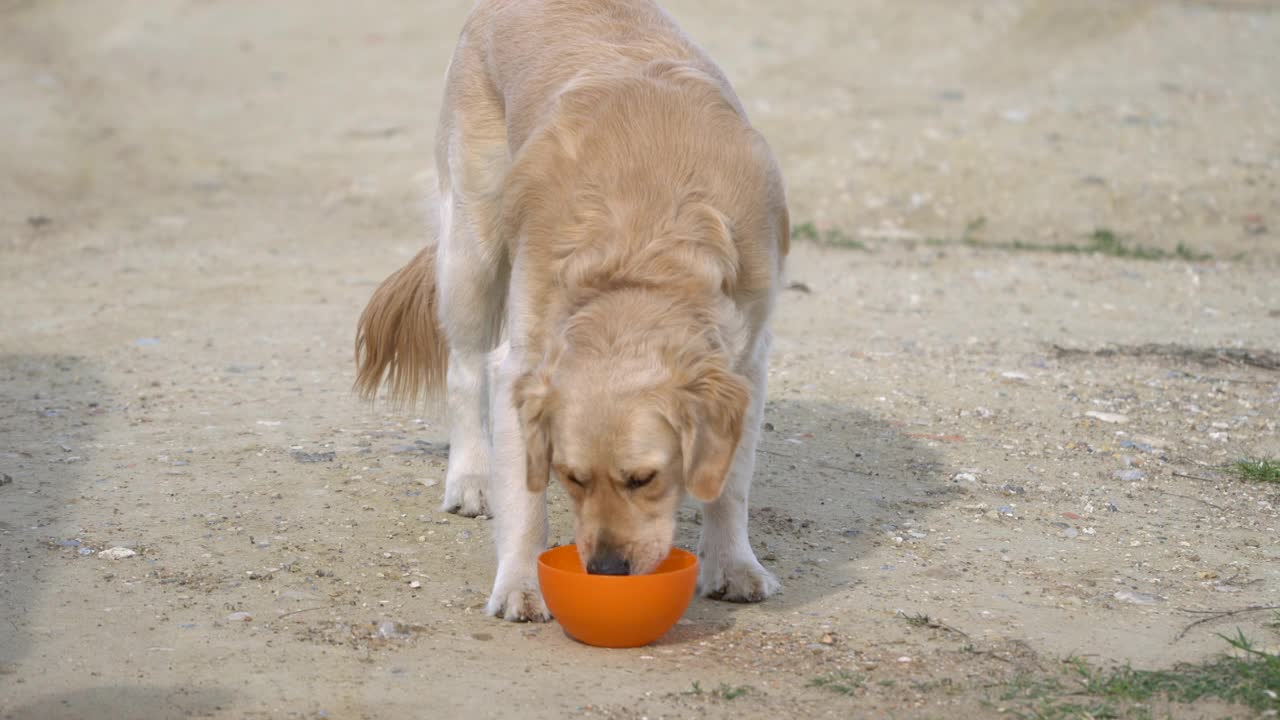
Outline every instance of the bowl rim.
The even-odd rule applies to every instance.
[[[590,577],[592,582],[614,583],[641,582],[646,578],[666,577],[686,573],[696,572],[700,564],[696,554],[678,547],[672,546],[667,557],[674,555],[686,557],[692,561],[688,565],[658,572],[654,572],[642,575],[594,575],[584,572],[575,572],[554,566],[546,562],[545,558],[548,554],[558,551],[564,552],[563,548],[576,548],[575,542],[546,549],[538,555],[538,567],[540,571],[548,572],[577,577]]]

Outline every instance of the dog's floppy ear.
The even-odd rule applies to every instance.
[[[550,403],[552,390],[549,380],[542,369],[526,373],[517,379],[513,387],[513,400],[518,414],[526,452],[526,485],[530,492],[541,492],[545,490],[549,479],[551,452],[550,436],[547,427],[549,420],[547,412]]]
[[[714,367],[702,368],[693,379],[679,388],[674,424],[680,434],[685,485],[690,495],[702,502],[713,502],[722,492],[732,460],[741,436],[749,400],[749,391],[746,382],[736,374]]]

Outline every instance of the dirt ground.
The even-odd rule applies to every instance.
[[[895,717],[991,716],[1005,710],[999,683],[1074,658],[1154,669],[1213,656],[1237,626],[1266,649],[1280,644],[1271,613],[1245,613],[1180,631],[1205,611],[1280,604],[1280,493],[1233,478],[1220,466],[1243,456],[1280,456],[1280,288],[1280,8],[1267,0],[918,0],[668,1],[669,10],[720,61],[780,157],[800,234],[780,306],[766,427],[754,492],[753,541],[785,590],[755,607],[698,599],[670,635],[651,647],[615,652],[575,644],[555,625],[505,624],[482,614],[494,567],[489,522],[440,513],[446,433],[439,415],[399,413],[352,398],[354,321],[375,284],[425,243],[422,198],[432,180],[430,147],[443,72],[468,3],[414,0],[235,3],[206,0],[119,0],[108,3],[0,0],[0,618],[0,718]],[[1169,709],[1176,718],[1243,714],[1241,708],[1206,704]],[[1071,252],[1109,230],[1133,252]],[[553,490],[553,539],[570,539],[570,522],[560,490]],[[696,541],[697,510],[682,509],[681,545]]]

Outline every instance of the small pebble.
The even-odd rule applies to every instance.
[[[1145,605],[1151,605],[1158,602],[1158,598],[1151,594],[1134,591],[1124,590],[1115,592],[1113,597],[1119,601],[1132,604]]]
[[[1136,468],[1113,472],[1113,477],[1121,481],[1134,482],[1141,480],[1147,475],[1143,470]]]
[[[1139,450],[1143,452],[1156,452],[1156,447],[1148,444],[1150,443],[1133,441],[1131,439],[1124,439],[1124,441],[1120,441],[1120,447],[1124,447],[1127,450]]]
[[[240,611],[229,614],[226,616],[226,620],[232,622],[250,622],[253,618],[250,612]]]
[[[122,547],[112,547],[97,554],[101,558],[111,560],[119,560],[135,556],[137,554],[134,550]]]
[[[1011,108],[1003,111],[1000,114],[1003,119],[1009,122],[1019,124],[1027,122],[1030,116],[1030,111],[1020,108]]]
[[[1084,415],[1098,420],[1105,423],[1120,424],[1128,422],[1129,418],[1125,414],[1097,411],[1086,411]]]
[[[409,632],[407,628],[401,624],[392,620],[387,619],[380,622],[377,626],[376,635],[381,638],[386,639],[400,639],[409,637]]]
[[[417,580],[414,580],[409,583],[409,587],[413,589],[417,589],[421,588],[421,582]]]

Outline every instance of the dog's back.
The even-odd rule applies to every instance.
[[[494,91],[500,96],[507,120],[509,146],[513,151],[520,147],[566,87],[583,77],[635,75],[653,61],[672,61],[694,67],[714,80],[723,96],[741,112],[737,97],[716,64],[696,46],[661,8],[649,0],[481,0],[464,26],[459,52],[453,62],[481,62]]]

